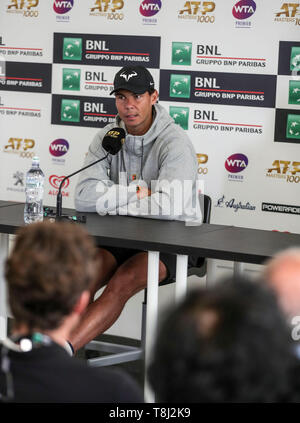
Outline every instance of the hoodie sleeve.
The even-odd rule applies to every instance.
[[[116,214],[118,207],[122,207],[131,201],[137,201],[137,195],[134,187],[116,184],[109,179],[110,164],[113,157],[109,156],[106,159],[87,169],[81,173],[75,191],[75,207],[77,211],[86,212],[97,212],[102,215],[109,213]],[[102,147],[102,139],[108,128],[99,132],[95,137],[89,148],[84,164],[86,166],[106,155],[107,153]]]
[[[202,222],[200,206],[198,200],[197,165],[196,154],[190,142],[185,133],[176,128],[173,134],[172,140],[166,140],[159,157],[160,165],[158,179],[152,182],[150,187],[152,194],[149,196],[137,201],[131,202],[125,206],[119,207],[118,214],[125,214],[135,216],[168,220],[182,220],[194,222]]]

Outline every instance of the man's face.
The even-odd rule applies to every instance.
[[[126,90],[120,90],[115,93],[116,102],[116,106],[120,117],[125,124],[127,130],[129,134],[136,135],[142,135],[146,133],[150,127],[152,123],[152,107],[155,103],[157,101],[158,95],[157,91],[149,95],[149,91],[142,94],[136,94],[130,91]]]

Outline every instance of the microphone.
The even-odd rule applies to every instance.
[[[117,154],[121,149],[125,141],[125,130],[121,128],[114,128],[109,131],[106,134],[103,139],[102,143],[102,147],[109,153],[113,155]]]
[[[58,190],[57,196],[56,213],[56,220],[61,220],[59,219],[65,216],[62,216],[62,195],[61,191],[64,183],[67,179],[98,163],[107,158],[109,154],[114,155],[118,153],[121,149],[125,141],[126,134],[124,129],[116,127],[108,131],[103,138],[102,142],[102,146],[108,153],[102,158],[64,177],[60,183]]]

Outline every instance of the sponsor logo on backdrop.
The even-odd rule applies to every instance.
[[[198,44],[197,47],[196,64],[202,65],[223,66],[228,66],[236,68],[262,68],[266,67],[266,59],[264,58],[238,57],[233,54],[226,54],[222,53],[221,47],[217,45],[204,45]]]
[[[212,131],[227,132],[231,134],[237,133],[238,134],[254,134],[259,135],[263,133],[263,126],[260,124],[253,124],[255,123],[248,124],[244,122],[224,122],[224,120],[219,118],[215,110],[194,109],[194,120],[193,129],[204,131]]]
[[[199,174],[203,175],[208,173],[208,169],[207,166],[202,166],[207,164],[206,163],[208,162],[208,155],[200,153],[197,153],[197,157],[198,167],[198,174]]]
[[[298,3],[290,3],[284,2],[286,3],[283,3],[280,9],[280,11],[276,12],[275,15],[274,21],[277,22],[292,23],[290,24],[300,25],[300,10],[299,8],[300,4]]]
[[[291,48],[290,65],[290,70],[293,71],[299,71],[300,69],[300,46],[295,46]]]
[[[215,2],[209,1],[184,1],[182,4],[182,8],[179,10],[178,17],[179,20],[184,21],[188,20],[189,22],[192,20],[198,23],[215,23],[215,16],[213,13],[216,7]]]
[[[189,120],[189,108],[187,107],[182,107],[170,106],[169,109],[169,113],[170,115],[173,119],[175,123],[181,126],[184,130],[188,130],[189,124],[188,126]]]
[[[105,71],[97,72],[90,71],[86,71],[84,75],[85,76],[85,80],[84,87],[86,90],[91,90],[96,91],[99,93],[103,93],[110,94],[110,93],[113,89],[113,79],[112,79],[108,76],[107,76]]]
[[[300,144],[300,112],[296,109],[276,109],[275,124],[275,129],[274,142],[282,142]],[[295,105],[300,104],[299,101],[298,84],[293,83],[297,81],[290,81],[290,85],[289,98],[289,104],[293,104]]]
[[[19,192],[24,193],[25,191],[24,181],[25,177],[25,173],[21,171],[17,170],[11,176],[11,185],[6,188],[7,191]]]
[[[4,147],[3,151],[4,153],[15,154],[23,158],[32,158],[35,154],[34,150],[33,150],[35,146],[35,142],[33,139],[10,137],[7,143]]]
[[[234,6],[233,5],[232,13],[235,19],[236,19],[235,23],[235,27],[238,28],[251,28],[252,24],[251,20],[248,19],[255,13],[256,9],[256,5],[255,1],[251,0],[241,0],[237,2],[236,2]]]
[[[160,75],[160,99],[163,101],[179,101],[183,98],[185,102],[196,102],[203,103],[248,106],[266,107],[271,108],[275,107],[276,75],[257,75],[214,72],[200,72],[192,71],[188,73],[177,71],[161,70]]]
[[[109,123],[115,122],[116,113],[115,100],[112,98],[108,98],[100,97],[99,99],[95,97],[87,97],[81,96],[76,98],[58,95],[52,95],[52,124],[81,126],[92,127],[103,127]]]
[[[52,64],[33,63],[29,63],[13,62],[6,61],[6,72],[5,76],[1,75],[0,78],[0,90],[13,91],[20,91],[46,93],[51,93],[51,80]]]
[[[49,177],[49,181],[50,185],[55,189],[50,189],[48,193],[50,195],[57,196],[58,191],[61,181],[66,177],[64,176],[59,176],[54,174]],[[68,188],[70,181],[71,180],[67,179],[63,183],[61,192],[63,197],[69,197],[69,191],[65,191],[66,189],[67,188]]]
[[[109,95],[113,88],[113,81],[111,76],[104,71],[83,71],[80,69],[63,68],[62,73],[62,89],[69,91],[80,91],[81,87],[81,80],[83,80],[83,86],[84,90],[90,90],[95,91],[99,94],[107,94]]]
[[[281,213],[289,214],[300,215],[300,206],[290,205],[273,203],[269,203],[263,202],[262,205],[262,211],[268,212]]]
[[[69,68],[65,69],[65,67],[62,71],[62,90],[80,91],[80,82],[81,70],[79,69],[71,69]]]
[[[289,96],[288,103],[291,104],[300,105],[300,80],[292,80],[290,81],[289,82]]]
[[[63,139],[60,138],[55,140],[50,143],[49,147],[49,151],[52,156],[52,163],[55,164],[60,165],[64,165],[65,163],[65,158],[61,158],[68,152],[69,148],[69,143],[67,140]]]
[[[62,99],[61,106],[61,121],[68,122],[80,122],[80,100]]]
[[[181,98],[188,99],[190,98],[191,88],[191,76],[188,74],[182,75],[184,74],[171,74],[170,77],[170,89],[169,94],[171,98]]]
[[[8,12],[6,13],[19,14],[23,16],[23,17],[30,18],[34,18],[38,17],[39,13],[38,7],[39,3],[39,0],[9,0],[6,11]]]
[[[54,0],[53,5],[53,9],[56,13],[61,14],[65,14],[69,12],[73,7],[74,3],[74,0]]]
[[[242,182],[244,178],[242,175],[237,175],[237,173],[239,173],[245,170],[248,165],[248,157],[243,154],[239,153],[235,153],[227,158],[225,162],[225,167],[227,171],[228,173],[229,171],[228,179],[231,181],[235,181]]]
[[[53,9],[56,14],[56,21],[59,22],[69,22],[70,20],[70,16],[65,14],[68,14],[72,9],[74,5],[74,0],[54,0],[53,5]]]
[[[240,210],[254,211],[257,207],[251,204],[251,203],[247,201],[246,203],[235,199],[236,198],[231,198],[230,200],[226,200],[225,195],[224,195],[218,199],[215,205],[215,207],[222,208],[230,208],[234,210],[234,212],[238,212]]]
[[[289,138],[293,139],[300,140],[300,114],[288,114],[287,119],[286,133],[286,137]]]
[[[212,97],[218,98],[243,100],[256,101],[264,101],[264,91],[251,91],[240,89],[239,91],[237,90],[227,89],[218,77],[203,76],[199,76],[195,78],[195,88],[194,97],[203,97],[207,98]]]
[[[193,62],[197,65],[222,66],[227,66],[235,68],[255,68],[266,67],[266,58],[261,58],[237,57],[232,54],[223,54],[220,45],[207,45],[197,44],[194,52],[194,56],[192,55],[193,47],[191,42],[172,42],[172,65],[190,66]]]
[[[140,36],[114,35],[102,34],[104,35],[94,34],[77,34],[76,38],[72,34],[60,33],[54,33],[54,63],[65,63],[84,64],[88,65],[121,67],[127,65],[136,65],[141,64],[151,68],[159,68],[160,52],[160,37]]]
[[[300,71],[300,44],[299,40],[295,41],[280,41],[279,44],[278,70],[277,73],[280,75],[286,75],[293,76],[293,80],[299,80],[298,76]]]
[[[49,147],[49,150],[52,156],[59,157],[64,155],[68,152],[69,148],[69,144],[67,140],[63,139],[57,139],[53,141],[52,141]]]
[[[6,63],[5,59],[0,56],[0,85],[4,85],[5,84],[6,72]]]
[[[63,41],[63,52],[62,56],[63,60],[81,61],[82,59],[82,39],[80,38],[73,38],[65,37]]]
[[[23,117],[33,117],[40,118],[41,116],[41,109],[38,109],[26,107],[22,107],[10,105],[6,105],[5,102],[1,102],[4,101],[0,95],[0,115],[5,116],[3,115],[7,116],[16,117],[14,116]]]
[[[178,65],[189,66],[191,65],[192,51],[192,43],[188,42],[172,42],[172,65]]]
[[[270,178],[285,180],[286,182],[295,183],[299,183],[300,181],[300,162],[295,161],[283,160],[274,160],[272,166],[273,167],[268,168],[267,171],[266,175],[269,179]]]
[[[123,7],[124,9],[124,0],[95,0],[97,1],[93,1],[93,5],[90,9],[90,16],[97,16],[103,17],[109,20],[123,20],[124,18]]]
[[[9,45],[9,46],[2,42],[4,37],[0,36],[0,56],[21,57],[28,57],[32,56],[35,57],[37,56],[42,57],[43,55],[43,48],[32,48],[28,46],[21,46],[23,47]]]
[[[140,13],[143,17],[142,21],[144,25],[156,25],[157,23],[157,19],[158,18],[154,17],[161,9],[162,5],[162,1],[160,0],[142,0],[140,5],[139,7],[139,11]]]

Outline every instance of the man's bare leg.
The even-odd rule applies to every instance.
[[[147,283],[147,276],[148,256],[148,252],[141,252],[131,257],[118,268],[109,281],[101,296],[95,301],[89,305],[79,325],[74,331],[70,340],[75,350],[75,351],[84,346],[98,335],[106,331],[117,319],[121,313],[128,299],[138,292],[146,287]],[[159,281],[165,280],[167,274],[167,270],[164,264],[160,260],[159,265]]]

